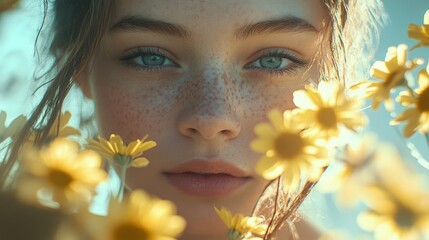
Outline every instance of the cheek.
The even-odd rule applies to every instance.
[[[113,133],[123,136],[125,141],[129,141],[144,137],[147,134],[154,136],[159,135],[161,131],[161,124],[166,118],[166,114],[171,111],[171,105],[167,104],[169,97],[165,90],[150,86],[146,86],[144,83],[125,79],[118,76],[106,76],[100,74],[91,81],[91,85],[94,101],[99,130],[102,135],[106,137]]]

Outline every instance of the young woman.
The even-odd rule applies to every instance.
[[[128,189],[144,189],[150,193],[172,201],[177,205],[179,214],[185,217],[187,226],[182,239],[225,239],[225,229],[212,207],[224,207],[249,216],[269,182],[256,175],[253,169],[259,156],[250,149],[249,144],[255,137],[253,129],[256,124],[267,120],[266,115],[270,109],[293,109],[292,93],[310,83],[316,83],[322,79],[342,81],[346,84],[357,78],[358,61],[362,62],[366,40],[370,40],[372,18],[381,5],[380,1],[330,0],[219,0],[214,1],[178,0],[74,0],[55,0],[52,5],[54,15],[50,50],[56,60],[52,70],[54,76],[43,99],[29,120],[18,140],[23,142],[38,121],[47,122],[46,129],[50,127],[61,108],[71,86],[76,83],[85,95],[94,102],[98,134],[106,138],[113,133],[122,136],[126,142],[141,138],[147,134],[157,143],[157,147],[147,152],[146,157],[151,160],[150,167],[142,169],[128,169],[126,183]],[[317,231],[303,220],[297,223],[298,235],[303,239],[317,239]],[[40,144],[46,140],[46,133],[41,132],[37,140]],[[8,162],[10,166],[18,149],[14,149]],[[288,233],[279,239],[289,238]],[[304,194],[297,197],[304,199]]]

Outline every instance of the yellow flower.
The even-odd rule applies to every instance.
[[[429,72],[429,64],[427,68],[428,69],[420,71],[418,79],[419,88],[415,90],[415,94],[408,91],[401,92],[397,99],[397,101],[401,103],[404,106],[411,107],[406,110],[400,114],[394,119],[390,123],[394,125],[398,124],[403,121],[408,122],[403,131],[404,136],[409,137],[413,135],[417,130],[423,134],[429,133]]]
[[[67,125],[71,117],[71,113],[67,111],[63,113],[58,115],[48,133],[46,142],[49,143],[55,139],[58,138],[64,138],[75,135],[79,136],[80,135],[80,131],[72,127],[68,126]],[[36,139],[36,134],[34,133],[29,137],[28,142],[33,143]]]
[[[101,157],[93,151],[89,150],[79,150],[79,145],[73,141],[62,138],[57,138],[50,145],[39,150],[29,149],[24,149],[23,156],[24,157],[23,168],[26,175],[22,176],[18,190],[19,195],[25,200],[33,200],[36,195],[39,202],[45,205],[52,205],[53,207],[72,208],[89,202],[95,191],[96,186],[107,178],[107,174],[101,168]]]
[[[364,200],[370,209],[358,215],[358,224],[365,230],[374,232],[376,240],[382,240],[386,239],[397,240],[407,240],[426,239],[429,235],[429,192],[425,188],[422,180],[417,174],[407,171],[396,151],[392,149],[385,151],[384,162],[378,161],[378,181],[367,187],[363,194]]]
[[[263,236],[267,230],[268,225],[261,223],[265,220],[260,217],[253,217],[243,216],[242,214],[238,214],[233,216],[231,212],[224,208],[222,208],[219,211],[216,207],[215,210],[228,229],[228,240],[262,240],[262,238],[251,236],[254,234],[261,236]]]
[[[186,224],[184,219],[180,216],[176,215],[176,209],[172,202],[151,197],[141,190],[136,190],[131,193],[129,197],[124,199],[125,201],[121,203],[114,200],[110,202],[108,215],[100,229],[91,229],[95,240],[173,240],[181,234]]]
[[[311,181],[316,181],[322,172],[323,167],[328,166],[328,150],[325,148],[316,144],[316,140],[310,135],[307,136],[294,117],[293,113],[289,110],[284,112],[284,114],[277,110],[272,110],[267,114],[272,124],[266,123],[262,123],[257,125],[254,130],[258,138],[251,142],[251,148],[256,152],[265,154],[258,162],[256,166],[256,172],[266,179],[274,179],[282,175],[285,191],[292,192],[297,190],[301,182],[302,175],[305,175]]]
[[[26,117],[22,115],[21,115],[16,118],[10,123],[8,127],[6,127],[5,123],[7,115],[6,112],[1,111],[3,112],[0,112],[0,143],[7,139],[9,137],[14,138],[16,134],[20,131],[26,122]]]
[[[371,69],[371,76],[382,81],[374,81],[368,80],[360,82],[353,86],[352,88],[365,88],[365,98],[372,99],[372,107],[374,110],[379,108],[380,103],[384,101],[385,106],[387,110],[392,111],[393,109],[394,103],[390,95],[391,91],[398,86],[403,84],[405,80],[405,74],[417,66],[423,64],[423,59],[415,59],[412,61],[407,61],[407,45],[402,44],[397,47],[390,47],[387,52],[385,61],[376,61]]]
[[[124,145],[122,138],[118,135],[112,134],[111,133],[109,141],[99,136],[99,142],[91,139],[87,139],[87,147],[96,151],[104,157],[110,161],[121,166],[130,167],[128,166],[139,167],[143,167],[149,165],[149,160],[143,157],[140,157],[144,152],[156,146],[156,143],[153,141],[146,141],[147,135],[142,139],[134,141],[127,145]]]
[[[328,192],[336,192],[336,199],[341,206],[350,207],[356,206],[360,197],[362,190],[368,182],[373,179],[372,165],[378,155],[378,148],[376,144],[375,135],[367,134],[357,140],[357,141],[345,146],[344,153],[338,161],[332,164],[324,175],[319,184],[320,190]]]
[[[416,39],[420,41],[417,45],[413,46],[411,50],[423,46],[429,46],[429,11],[428,9],[425,13],[423,26],[419,26],[414,24],[410,24],[408,27],[408,36],[411,38]]]
[[[364,104],[363,99],[356,98],[352,99],[345,96],[345,92],[343,86],[338,82],[321,81],[318,85],[317,90],[314,86],[307,85],[304,90],[295,91],[293,101],[298,108],[297,121],[306,123],[306,126],[311,133],[320,134],[322,138],[328,139],[339,135],[339,127],[344,126],[353,131],[367,123],[366,115],[360,112]]]

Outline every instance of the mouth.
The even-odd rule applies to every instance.
[[[252,179],[246,172],[230,164],[223,161],[199,160],[192,160],[178,165],[169,171],[163,173],[172,185],[181,191],[192,196],[207,197],[225,196],[234,192],[244,185],[246,183]]]

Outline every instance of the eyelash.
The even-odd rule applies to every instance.
[[[308,61],[297,55],[288,50],[282,49],[270,49],[260,54],[260,56],[255,60],[245,65],[244,68],[249,69],[254,69],[261,72],[269,74],[273,76],[281,76],[285,74],[292,73],[299,69],[308,65]],[[168,54],[160,48],[134,48],[125,53],[120,59],[125,65],[133,67],[138,70],[149,72],[159,71],[167,67],[176,67],[180,66],[177,64],[167,56]],[[291,61],[288,66],[282,69],[271,69],[260,67],[250,66],[255,64],[259,60],[267,57],[279,57]],[[171,65],[164,65],[151,67],[145,66],[135,63],[135,59],[144,55],[150,54],[156,55],[164,58],[172,63]]]

